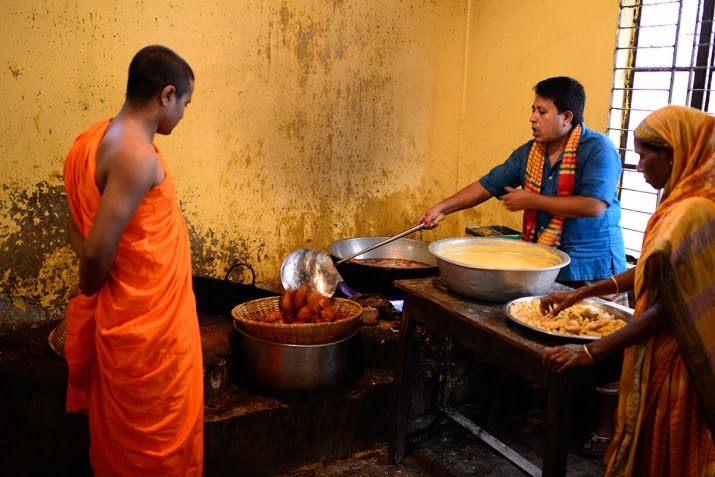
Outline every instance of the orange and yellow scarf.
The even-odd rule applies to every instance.
[[[543,233],[539,235],[537,240],[537,209],[525,209],[523,216],[523,240],[550,246],[558,246],[563,228],[564,217],[553,216]],[[576,154],[583,126],[578,125],[571,130],[564,153],[559,174],[557,196],[569,196],[573,194],[575,186]],[[540,194],[542,182],[544,165],[547,149],[546,144],[534,142],[530,150],[527,162],[524,190]]]

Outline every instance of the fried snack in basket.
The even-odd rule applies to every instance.
[[[290,303],[291,323],[285,323],[285,317],[289,315],[281,310],[280,300],[285,297],[275,296],[256,299],[241,303],[232,309],[232,315],[239,331],[247,333],[257,338],[274,342],[288,344],[308,345],[328,343],[346,336],[358,326],[361,314],[363,310],[360,304],[347,299],[333,297],[329,299],[329,306],[320,310],[320,316],[311,316],[316,322],[302,322],[298,321],[301,308],[296,309],[293,293],[289,295]],[[334,313],[333,321],[317,321],[325,318],[322,313]]]
[[[334,321],[337,315],[330,303],[330,299],[314,292],[310,291],[306,284],[302,284],[297,290],[286,290],[281,297],[279,303],[279,310],[273,310],[260,317],[260,321],[268,323],[284,324],[307,323],[325,323]]]
[[[594,306],[585,304],[576,304],[560,312],[555,316],[542,314],[540,310],[541,299],[536,299],[529,301],[517,301],[508,308],[511,315],[528,325],[549,331],[575,335],[601,337],[610,334],[626,325],[626,322],[615,317],[606,311]]]

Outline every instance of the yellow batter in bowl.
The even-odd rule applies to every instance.
[[[539,248],[519,246],[518,242],[513,245],[486,245],[480,244],[458,245],[446,247],[438,251],[438,255],[450,260],[477,267],[507,270],[523,270],[548,268],[559,264],[562,259],[549,251]]]

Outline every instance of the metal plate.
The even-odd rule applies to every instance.
[[[595,336],[573,335],[573,334],[550,331],[527,324],[511,314],[509,310],[512,304],[525,301],[528,302],[545,297],[546,295],[532,296],[518,298],[505,304],[504,311],[508,319],[523,327],[545,336],[564,338],[574,341],[581,342],[588,342],[596,340],[601,337]],[[581,301],[577,304],[588,305],[597,308],[602,311],[606,311],[618,319],[621,319],[628,323],[632,320],[633,314],[633,310],[629,308],[597,297],[593,297]]]

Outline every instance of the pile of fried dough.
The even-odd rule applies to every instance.
[[[518,301],[509,306],[509,314],[528,325],[549,331],[581,336],[591,336],[600,337],[610,334],[626,325],[626,322],[595,306],[586,304],[577,304],[559,312],[556,316],[542,314],[540,310],[540,298],[528,301]]]
[[[268,323],[288,324],[303,323],[323,323],[336,321],[340,318],[330,303],[330,299],[310,290],[305,283],[295,290],[287,290],[281,297],[279,303],[279,310],[274,310],[260,316],[260,321]]]

